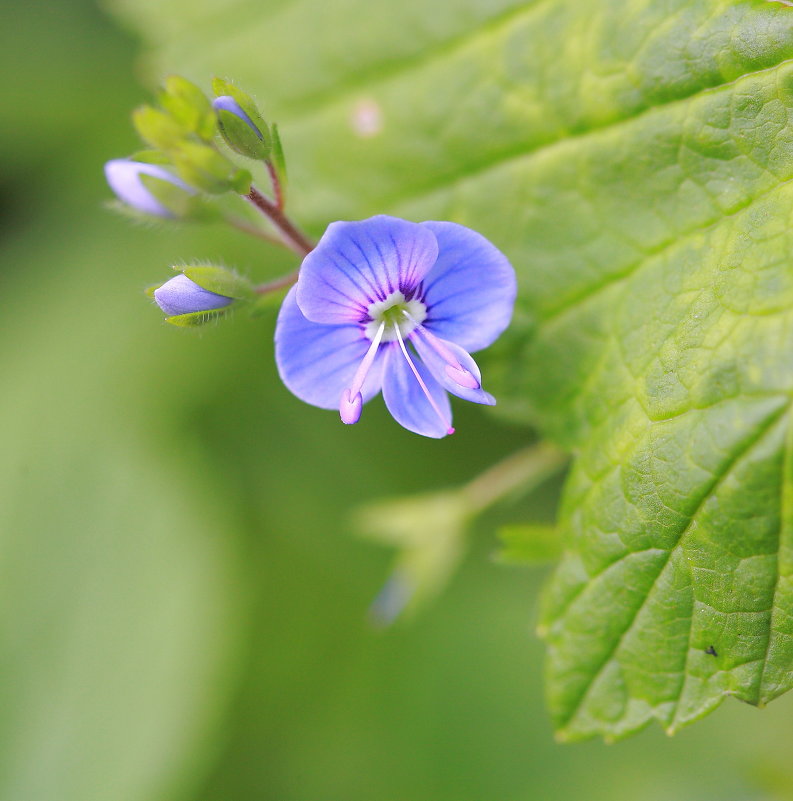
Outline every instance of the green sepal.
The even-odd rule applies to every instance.
[[[209,205],[203,197],[190,193],[168,181],[149,175],[141,174],[139,178],[144,187],[166,208],[179,220],[210,222],[217,220],[222,216],[220,211],[213,206]]]
[[[190,133],[189,129],[182,125],[167,113],[147,105],[134,109],[132,116],[133,124],[141,138],[153,148],[169,151],[179,146],[180,142]]]
[[[271,157],[271,162],[280,183],[282,197],[285,199],[287,180],[287,171],[285,158],[282,144],[277,124],[273,123],[271,131],[272,136]]]
[[[269,127],[251,96],[233,84],[225,80],[218,78],[214,78],[212,82],[212,89],[216,96],[222,96],[227,95],[233,97],[235,100],[262,134],[263,140],[269,149],[271,137]]]
[[[247,123],[235,114],[223,109],[216,110],[218,125],[218,129],[227,145],[238,154],[255,160],[266,160],[270,154],[271,150],[268,139],[260,139]]]
[[[231,307],[225,307],[221,309],[206,311],[192,312],[184,314],[166,317],[164,322],[180,327],[198,327],[217,320],[228,313]]]
[[[544,564],[556,561],[561,555],[563,548],[562,537],[556,525],[548,524],[523,524],[506,526],[500,529],[498,533],[502,546],[496,554],[496,560],[503,564],[522,565],[526,566]]]
[[[162,283],[159,284],[156,284],[149,286],[144,289],[144,294],[150,298],[155,299],[154,292],[162,286]]]
[[[230,161],[211,146],[196,142],[182,141],[177,148],[173,149],[170,153],[177,171],[181,178],[192,186],[212,194],[219,194],[234,190],[241,194],[247,193],[250,189],[251,177],[247,171],[240,170]]]
[[[201,139],[207,142],[212,142],[216,129],[216,123],[214,111],[210,102],[202,90],[197,86],[183,77],[173,74],[166,79],[164,88],[159,95],[159,99],[162,106],[179,125],[185,130],[196,135]]]
[[[173,266],[174,270],[182,273],[200,287],[210,292],[237,300],[242,299],[251,299],[256,295],[253,286],[248,279],[227,268],[213,265],[198,265],[194,266]]]
[[[171,165],[172,163],[166,154],[159,150],[149,149],[134,152],[129,158],[132,161],[160,165]]]

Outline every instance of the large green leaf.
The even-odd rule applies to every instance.
[[[549,698],[562,737],[623,736],[655,717],[671,731],[701,715],[727,695],[762,704],[793,685],[793,618],[788,413],[793,377],[793,270],[790,266],[793,162],[793,11],[759,0],[572,0],[484,3],[467,0],[434,4],[405,0],[386,11],[362,0],[261,3],[115,0],[116,7],[148,35],[150,72],[183,71],[206,85],[212,73],[228,74],[255,91],[270,116],[282,121],[296,212],[319,230],[326,221],[386,211],[419,218],[451,218],[482,230],[509,254],[520,276],[521,296],[513,330],[485,361],[486,375],[508,413],[529,421],[579,455],[567,487],[562,520],[570,547],[546,595],[542,626],[549,643]]]

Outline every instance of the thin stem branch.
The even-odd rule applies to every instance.
[[[271,160],[268,159],[265,163],[267,168],[273,190],[276,207],[282,211],[284,208],[284,195],[280,179],[277,171]]]
[[[260,284],[254,287],[255,294],[264,295],[285,288],[292,286],[298,280],[299,270],[294,271],[274,280]]]
[[[290,248],[301,256],[305,256],[313,250],[314,245],[291,221],[275,203],[260,193],[255,187],[251,186],[250,192],[244,197],[268,218],[278,230],[284,241]]]
[[[281,239],[253,225],[242,219],[234,217],[227,217],[226,222],[234,228],[244,233],[280,247],[285,247],[289,249],[287,244]]]
[[[487,470],[471,481],[462,489],[474,512],[479,513],[510,493],[519,489],[529,491],[560,470],[567,462],[569,457],[550,443],[541,442],[516,452]]]

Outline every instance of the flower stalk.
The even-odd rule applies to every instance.
[[[244,197],[268,219],[276,228],[287,246],[303,258],[314,249],[314,245],[295,225],[286,215],[278,204],[265,196],[252,185],[249,192]]]

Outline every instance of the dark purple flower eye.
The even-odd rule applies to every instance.
[[[280,374],[287,387],[302,400],[325,409],[338,408],[343,422],[351,424],[359,420],[363,404],[382,391],[388,410],[401,425],[424,436],[439,438],[453,432],[448,394],[491,406],[496,400],[481,388],[481,374],[470,353],[487,347],[503,332],[511,318],[516,292],[515,273],[504,255],[481,235],[461,225],[447,222],[414,223],[382,215],[358,222],[337,222],[330,225],[315,249],[304,260],[297,285],[287,294],[276,326],[276,357]]]

